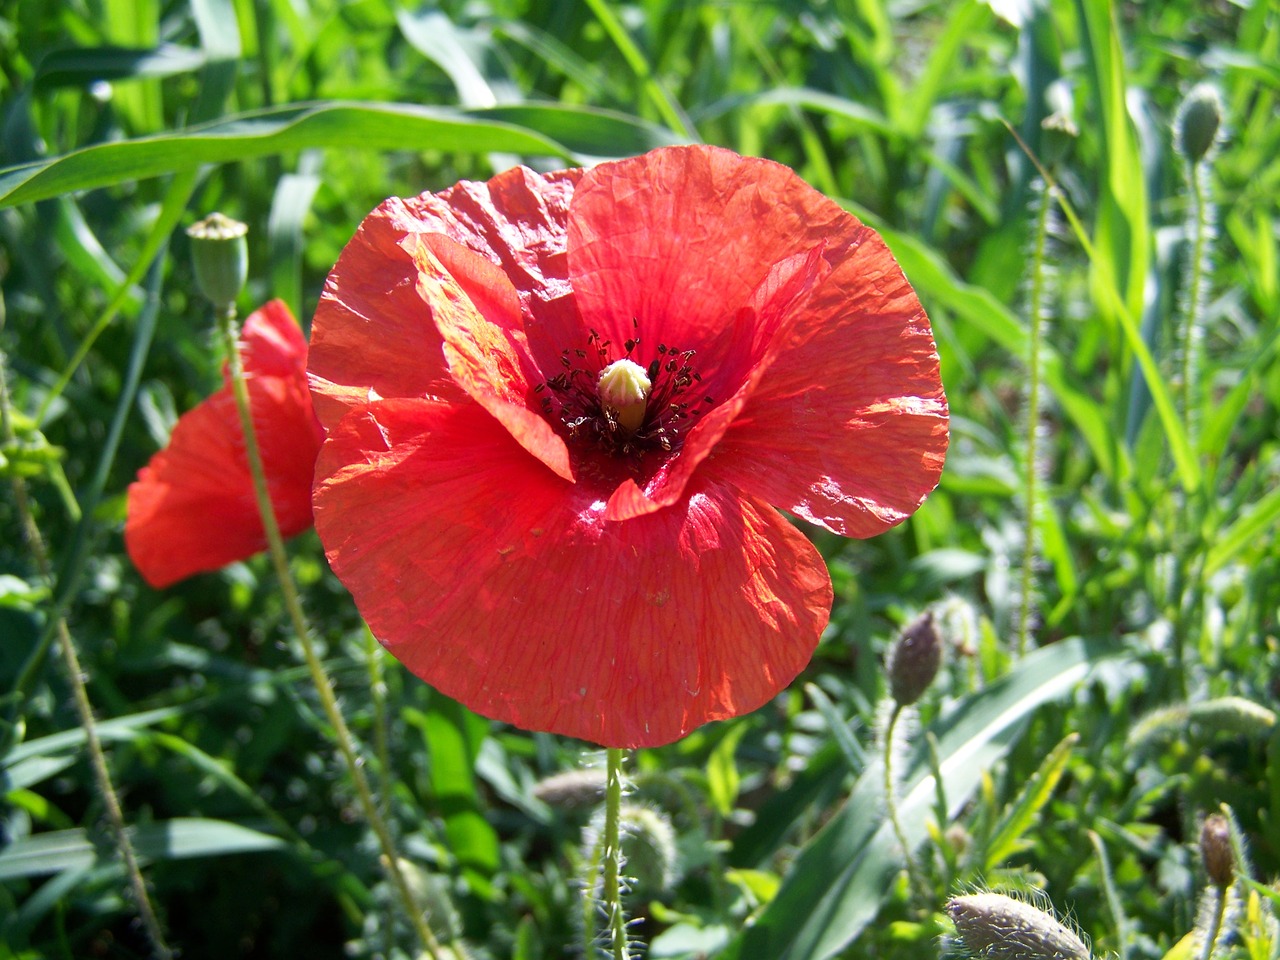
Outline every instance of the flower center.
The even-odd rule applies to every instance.
[[[624,358],[613,362],[602,370],[597,383],[597,394],[605,414],[616,421],[621,430],[633,436],[645,421],[646,401],[653,384],[644,368],[629,359]]]
[[[698,394],[702,379],[690,363],[696,351],[672,349],[661,343],[647,367],[633,358],[640,344],[639,336],[624,341],[625,356],[609,361],[611,343],[592,330],[588,338],[588,349],[564,350],[560,357],[562,372],[535,387],[545,416],[562,424],[571,440],[585,441],[619,457],[633,458],[651,450],[678,451],[686,431],[715,403],[712,397]]]

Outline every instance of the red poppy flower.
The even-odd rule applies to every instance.
[[[129,487],[124,541],[130,557],[149,584],[160,589],[198,572],[213,570],[263,551],[266,541],[248,467],[241,426],[228,376],[224,371],[224,386],[177,421],[166,449],[156,454]],[[306,378],[307,344],[285,303],[276,299],[249,316],[242,327],[241,347],[255,429],[281,534],[290,537],[312,526],[311,491],[315,460],[325,434],[312,409]]]
[[[832,590],[823,559],[775,506],[848,537],[870,537],[905,519],[937,484],[947,444],[948,413],[928,319],[881,238],[780,165],[700,146],[661,149],[634,159],[543,175],[521,168],[411,200],[389,199],[364,221],[328,279],[313,326],[310,371],[317,410],[329,433],[317,464],[316,523],[329,559],[376,635],[414,674],[481,713],[525,727],[626,747],[667,744],[706,721],[740,714],[766,703],[805,666],[829,618]]]

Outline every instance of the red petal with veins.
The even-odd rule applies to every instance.
[[[390,399],[353,410],[331,433],[317,466],[316,522],[333,568],[351,590],[376,636],[418,676],[481,713],[521,726],[576,736],[609,746],[636,747],[668,743],[707,721],[741,714],[767,702],[805,666],[827,620],[832,590],[821,558],[805,538],[772,509],[718,484],[694,483],[680,505],[623,523],[604,520],[604,503],[546,470],[478,405]]]
[[[773,364],[718,445],[707,473],[836,533],[854,537],[871,537],[908,518],[938,484],[948,444],[949,413],[939,374],[939,362],[928,319],[892,255],[878,235],[864,227],[865,236],[816,291]]]
[[[264,550],[266,542],[248,468],[238,414],[229,383],[177,421],[167,447],[153,457],[128,490],[125,542],[130,557],[148,583],[159,589],[199,572],[213,570]],[[324,434],[312,410],[305,374],[307,344],[284,303],[274,300],[249,316],[243,327],[241,343],[256,434],[261,449],[271,497],[283,536],[291,536],[311,527],[311,489],[315,460]]]

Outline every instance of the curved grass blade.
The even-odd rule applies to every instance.
[[[286,846],[282,839],[227,821],[199,818],[176,818],[131,828],[130,833],[140,859],[146,861],[169,860],[275,850]],[[98,859],[98,849],[84,828],[53,831],[16,840],[0,852],[0,880],[49,875],[92,866]]]
[[[876,770],[860,777],[843,809],[806,845],[790,870],[779,893],[754,924],[721,956],[721,960],[769,957],[779,960],[826,960],[847,947],[875,917],[895,875],[902,869],[902,852],[877,798],[882,787]],[[941,786],[953,815],[977,787],[982,773],[1001,759],[1021,736],[1025,720],[1041,705],[1068,695],[1088,674],[1095,663],[1114,654],[1114,647],[1073,637],[1032,653],[1004,676],[965,700],[932,726],[943,779]],[[928,751],[917,750],[904,776],[900,812],[908,842],[916,846],[927,838],[926,823],[940,787],[929,771]]]
[[[401,104],[374,104],[325,101],[256,111],[171,133],[87,147],[59,157],[0,171],[0,208],[180,171],[204,164],[216,164],[317,147],[392,150],[437,150],[477,153],[505,152],[583,160],[631,155],[661,144],[678,142],[674,134],[624,115],[591,109],[553,105],[527,105],[471,110]]]

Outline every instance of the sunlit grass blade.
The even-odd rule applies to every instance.
[[[172,133],[87,147],[57,158],[0,171],[0,207],[192,169],[200,164],[233,162],[315,147],[375,150],[442,150],[469,153],[509,152],[525,155],[583,159],[630,155],[676,139],[673,134],[624,115],[591,109],[544,104],[469,110],[401,104],[322,102],[252,112]]]
[[[876,798],[881,789],[878,769],[861,776],[843,809],[808,843],[793,864],[776,899],[723,956],[721,960],[740,960],[766,956],[786,960],[825,960],[851,944],[876,916],[902,863],[900,848]],[[932,726],[945,779],[944,792],[954,812],[976,789],[981,775],[1011,748],[1025,729],[1022,721],[1039,706],[1070,694],[1087,676],[1093,665],[1114,653],[1105,645],[1073,638],[1031,653],[1006,675],[965,700]],[[904,773],[898,806],[908,841],[917,844],[926,838],[925,820],[935,800],[937,785],[929,774],[927,751],[917,751]]]
[[[209,856],[222,856],[279,849],[285,845],[281,839],[229,821],[198,818],[175,818],[130,828],[129,832],[140,859],[147,862]],[[0,880],[43,876],[91,866],[98,860],[98,848],[83,828],[46,832],[13,841],[0,852]]]

